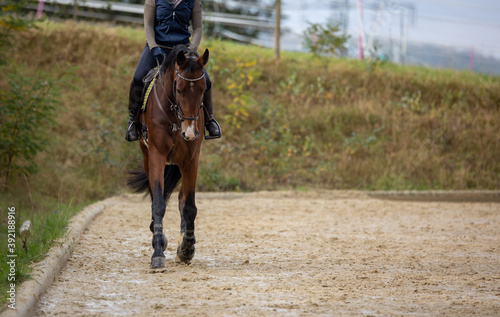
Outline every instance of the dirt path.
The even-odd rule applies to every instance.
[[[367,197],[363,193],[319,191],[302,193],[292,192],[237,194],[197,194],[198,211],[196,255],[190,266],[174,264],[179,222],[176,196],[170,202],[164,224],[169,241],[166,270],[161,273],[150,273],[149,266],[152,250],[149,228],[150,202],[138,196],[124,196],[117,204],[103,212],[83,235],[66,267],[38,305],[36,316],[170,316],[243,316],[376,315],[461,316],[465,315],[500,316],[500,203],[436,203],[383,201]]]

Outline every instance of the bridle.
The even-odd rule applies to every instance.
[[[199,119],[200,115],[200,111],[204,106],[202,103],[198,109],[197,116],[195,117],[189,117],[185,116],[181,107],[176,103],[174,103],[167,97],[169,96],[165,94],[167,98],[171,104],[170,109],[176,114],[178,118],[181,122],[187,120],[193,121],[197,121]],[[176,89],[177,77],[179,77],[183,80],[190,82],[196,82],[204,78],[205,76],[205,72],[203,72],[201,76],[197,78],[193,79],[187,78],[181,75],[179,71],[177,69],[176,72],[176,76],[174,80],[173,87],[174,100],[176,100]]]
[[[186,81],[193,82],[199,81],[200,80],[204,78],[205,76],[205,72],[203,72],[203,74],[199,77],[194,79],[190,79],[183,76],[182,76],[178,70],[176,70],[176,76],[177,76]],[[174,83],[174,88],[175,86],[175,81]]]
[[[202,108],[206,110],[205,106],[202,103],[198,109],[197,116],[193,117],[189,117],[184,115],[182,108],[176,103],[172,102],[164,88],[162,77],[160,74],[160,67],[158,67],[155,77],[159,77],[159,81],[164,95],[168,100],[170,104],[170,109],[175,113],[177,117],[181,122],[186,120],[195,121],[199,119],[200,115],[200,111]],[[193,79],[187,78],[180,74],[180,72],[176,69],[176,74],[173,85],[173,90],[174,100],[176,100],[176,89],[177,77],[179,77],[183,80],[191,82],[196,82],[206,77],[204,71],[201,76]],[[156,83],[153,88],[155,98],[158,104],[160,110],[164,116],[168,118],[168,116],[163,107],[158,96]]]

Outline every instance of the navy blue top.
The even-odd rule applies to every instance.
[[[192,11],[195,0],[184,0],[174,9],[172,5],[166,0],[156,0],[156,11],[154,31],[155,31],[155,40],[158,45],[167,46],[174,46],[178,44],[188,44],[190,43],[189,39],[191,35],[188,29],[192,18]]]

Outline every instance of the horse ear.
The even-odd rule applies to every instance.
[[[204,53],[201,57],[199,57],[197,61],[200,62],[203,67],[208,63],[209,57],[209,51],[207,48]]]
[[[186,58],[183,51],[179,51],[177,55],[177,63],[180,67],[181,66],[186,62]]]

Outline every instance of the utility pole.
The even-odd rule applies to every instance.
[[[400,49],[400,53],[401,65],[405,65],[406,60],[407,40],[408,30],[408,26],[407,22],[405,18],[405,13],[404,8],[401,8],[401,13],[400,18],[401,18],[400,22],[401,22],[400,28],[401,28],[400,32],[401,36]]]
[[[359,60],[363,60],[363,54],[364,34],[363,15],[363,2],[362,0],[358,0],[357,4],[358,8],[359,18],[359,29],[358,48],[358,56]]]
[[[78,5],[78,0],[74,0],[73,7],[73,20],[76,21],[77,21],[77,17]]]
[[[42,0],[39,0],[39,2],[37,10],[36,17],[37,19],[41,19],[42,18],[44,3],[46,1]]]
[[[275,58],[277,60],[281,59],[280,58],[280,37],[281,11],[281,0],[276,0],[275,3],[276,8],[275,9]]]

